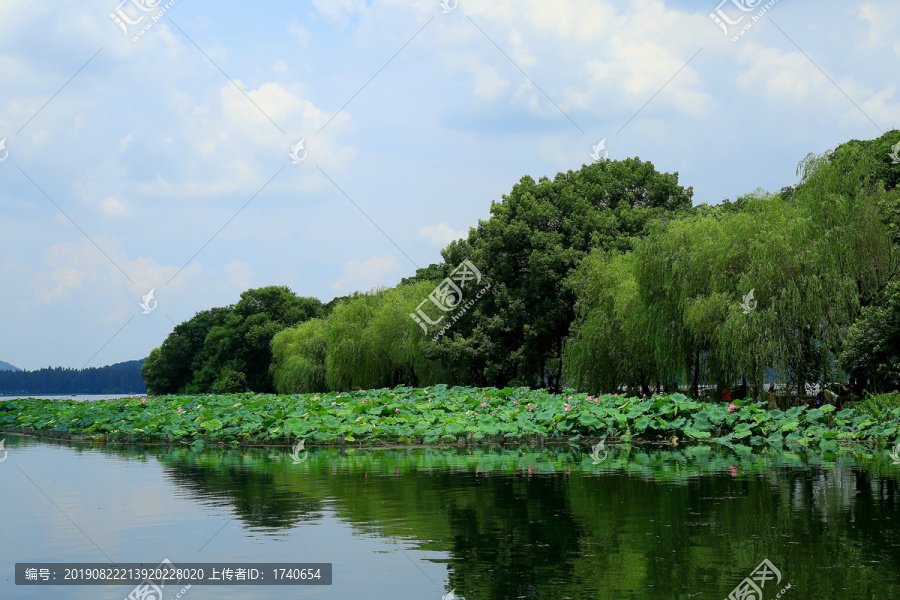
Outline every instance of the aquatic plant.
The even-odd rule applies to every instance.
[[[128,399],[88,402],[37,399],[11,400],[0,403],[0,429],[26,428],[117,441],[155,441],[184,443],[283,444],[302,439],[312,444],[370,444],[374,443],[439,444],[511,441],[559,442],[601,438],[624,442],[708,441],[727,445],[796,444],[835,448],[840,441],[870,441],[896,443],[900,434],[900,407],[882,409],[875,415],[827,405],[813,410],[801,405],[787,410],[766,410],[765,403],[735,400],[730,404],[695,401],[679,393],[647,399],[610,395],[594,397],[569,391],[559,394],[525,388],[476,388],[437,386],[426,388],[399,387],[394,389],[286,396],[245,393],[241,394],[150,396],[137,402]]]

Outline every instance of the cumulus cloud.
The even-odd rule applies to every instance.
[[[426,241],[431,244],[442,248],[454,240],[465,239],[468,235],[468,231],[455,230],[444,221],[433,226],[427,225],[420,227],[416,234],[416,238],[420,240]]]
[[[254,277],[254,273],[245,262],[238,260],[234,260],[225,265],[225,280],[228,289],[236,289],[245,290],[251,288]]]
[[[100,202],[100,208],[105,216],[120,217],[128,216],[128,211],[124,203],[118,199],[113,197],[107,197]]]
[[[388,276],[396,273],[400,268],[398,261],[392,255],[382,255],[367,260],[355,259],[349,261],[344,265],[342,277],[331,285],[334,293],[345,293],[355,291],[367,291],[377,286],[396,283],[388,280]]]

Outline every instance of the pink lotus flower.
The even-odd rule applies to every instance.
[[[331,406],[335,406],[336,404],[337,403],[333,401],[331,404]]]
[[[399,408],[395,408],[395,412],[398,414],[400,413],[400,409]]]
[[[149,401],[145,398],[142,398],[141,401],[142,403],[146,403]]]
[[[567,412],[571,409],[571,406],[568,404],[566,404],[564,408],[566,413]]]
[[[516,405],[518,404],[518,401],[516,400],[514,400],[513,404]]]
[[[178,407],[178,409],[177,409],[179,413],[183,413],[184,412],[182,407]]]
[[[736,407],[737,406],[733,403],[731,403],[728,408],[726,412],[733,413]]]
[[[479,405],[482,407],[486,407],[487,405],[487,403],[485,402],[483,402]]]

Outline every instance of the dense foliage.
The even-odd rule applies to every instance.
[[[847,332],[863,308],[879,301],[898,276],[898,249],[892,240],[884,208],[896,201],[895,195],[869,176],[875,168],[856,154],[843,150],[824,156],[811,156],[801,165],[802,183],[777,195],[752,194],[731,205],[696,210],[693,216],[666,224],[635,244],[634,252],[627,255],[596,249],[572,279],[578,292],[577,314],[566,356],[571,385],[593,391],[614,391],[623,386],[635,391],[686,384],[696,397],[700,382],[717,383],[720,390],[739,380],[748,380],[759,398],[765,397],[763,375],[773,368],[803,396],[807,382],[830,382],[838,375],[833,364],[842,351]],[[888,366],[898,325],[888,325],[899,313],[873,308],[854,338],[859,349],[851,366],[878,376],[886,383],[893,377]],[[871,336],[885,340],[874,349],[866,348]]]
[[[395,287],[337,298],[325,305],[276,287],[246,291],[238,305],[205,311],[179,326],[148,359],[143,372],[153,393],[250,392],[298,393],[429,385],[526,386],[558,391],[566,386],[593,393],[699,392],[712,386],[716,397],[739,382],[762,400],[772,379],[787,383],[794,396],[805,396],[809,384],[851,380],[855,393],[893,389],[900,383],[900,193],[900,167],[891,161],[889,151],[900,139],[898,130],[874,140],[852,140],[825,154],[807,156],[798,167],[799,182],[774,194],[758,191],[719,205],[691,207],[692,189],[678,185],[678,174],[661,173],[639,158],[600,162],[538,181],[526,176],[490,208],[492,215],[442,251],[443,262],[421,270]],[[472,268],[478,285],[464,289],[455,275],[463,264]]]
[[[391,290],[356,295],[337,307],[323,324],[307,324],[276,337],[274,371],[277,390],[283,393],[377,387],[383,385],[426,385],[438,382],[479,385],[536,385],[558,390],[562,382],[561,358],[564,340],[574,317],[575,294],[566,279],[593,247],[631,250],[635,240],[647,234],[651,221],[684,213],[690,209],[692,190],[678,185],[678,175],[659,173],[651,163],[631,159],[607,161],[537,181],[525,176],[500,203],[492,203],[490,219],[471,229],[467,239],[451,243],[442,253],[445,263],[423,269]],[[454,322],[449,332],[435,340],[432,331],[424,332],[410,316],[441,280],[467,259],[490,284],[490,291]]]
[[[864,308],[860,317],[850,328],[844,344],[844,349],[839,364],[857,380],[868,381],[872,390],[880,391],[900,388],[900,285],[895,283],[887,288],[878,302]]]
[[[268,392],[274,391],[270,367],[272,359],[271,342],[276,333],[322,314],[323,307],[319,299],[298,297],[286,286],[271,286],[245,291],[236,305],[203,311],[176,327],[159,348],[154,349],[146,360],[142,372],[150,393],[222,393],[247,391]]]
[[[24,427],[61,430],[117,439],[197,442],[280,443],[301,438],[309,442],[336,443],[446,443],[513,440],[575,440],[585,437],[628,441],[669,439],[710,440],[723,444],[748,443],[752,445],[784,443],[833,447],[841,440],[874,440],[892,443],[900,437],[900,407],[879,407],[877,414],[856,414],[851,407],[838,411],[831,405],[809,410],[804,404],[785,411],[764,409],[763,404],[736,400],[733,404],[696,402],[680,394],[643,399],[608,395],[597,397],[577,393],[551,394],[545,390],[448,387],[441,385],[428,388],[396,388],[361,392],[278,396],[245,394],[136,398],[93,402],[18,400],[0,403],[0,427]]]
[[[0,395],[33,394],[43,395],[66,394],[99,394],[146,393],[146,388],[140,372],[145,360],[133,360],[97,368],[75,369],[58,367],[54,368],[50,367],[32,371],[21,370],[15,371],[6,370],[0,371]]]
[[[283,393],[299,390],[318,392],[334,390],[368,389],[405,384],[426,385],[440,381],[448,376],[438,362],[427,357],[424,350],[428,343],[425,332],[408,316],[434,286],[430,283],[418,282],[366,294],[357,294],[339,305],[324,319],[314,319],[280,333],[273,339],[275,389]]]

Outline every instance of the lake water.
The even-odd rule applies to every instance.
[[[102,394],[70,394],[66,395],[52,394],[31,394],[9,395],[0,395],[0,401],[15,399],[25,399],[30,398],[54,400],[58,400],[62,399],[67,400],[88,401],[104,400],[137,397],[143,397],[147,394],[131,393],[133,394],[112,394],[108,395]]]
[[[755,570],[766,600],[780,596],[788,600],[900,598],[900,470],[883,449],[843,449],[836,455],[742,448],[618,446],[591,456],[588,445],[533,448],[312,449],[295,465],[288,448],[194,450],[164,447],[115,447],[47,441],[1,433],[8,454],[0,466],[0,598],[123,600],[135,586],[30,587],[13,585],[15,562],[184,562],[332,562],[333,585],[308,587],[192,586],[181,599],[440,599],[453,589],[458,599],[724,599]],[[167,585],[165,600],[181,592]],[[765,558],[774,569],[756,571]]]

